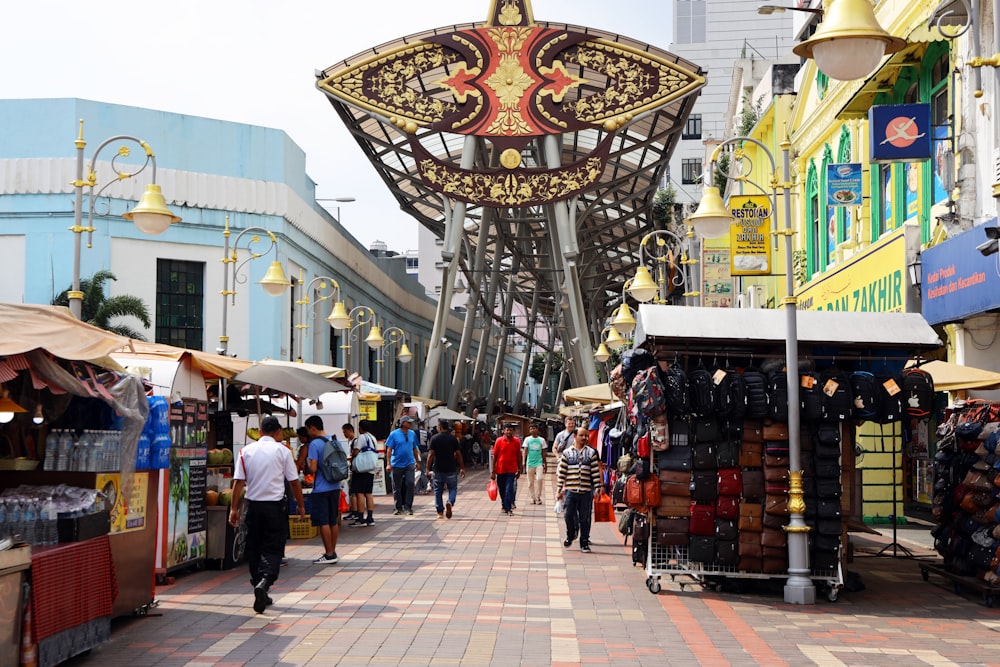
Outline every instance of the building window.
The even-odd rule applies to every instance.
[[[204,263],[165,259],[157,259],[156,301],[156,317],[155,338],[156,342],[189,349],[203,350],[204,286]]]
[[[692,114],[688,119],[682,132],[682,139],[686,140],[693,139],[701,139],[702,133],[702,121],[701,114]]]
[[[702,163],[700,159],[692,158],[684,158],[682,161],[682,184],[695,184],[701,181]]]
[[[694,44],[706,42],[706,0],[676,0],[676,31],[674,43],[679,44]]]

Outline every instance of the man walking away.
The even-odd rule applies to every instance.
[[[352,525],[369,527],[374,525],[373,514],[374,507],[373,488],[375,473],[371,472],[360,472],[352,467],[352,480],[349,487],[356,504],[357,512],[357,519]],[[342,429],[346,437],[350,438],[352,442],[351,461],[362,451],[377,451],[377,444],[373,435],[369,433],[369,422],[362,419],[359,423],[360,434],[355,438],[353,427],[349,424],[344,424]],[[367,515],[362,514],[363,508],[367,510]]]
[[[554,440],[553,450],[556,455],[557,462],[562,452],[568,447],[572,447],[576,429],[575,421],[573,417],[566,417],[564,421],[564,429],[557,434]]]
[[[247,524],[246,551],[251,582],[254,592],[254,612],[261,613],[273,602],[268,593],[270,587],[278,578],[288,532],[287,502],[284,498],[286,480],[297,502],[299,518],[305,518],[304,501],[296,467],[290,452],[276,437],[280,438],[282,430],[279,419],[267,415],[260,424],[261,438],[243,448],[237,461],[234,474],[233,501],[229,515],[229,523],[236,528],[240,522],[239,501],[246,489],[247,510],[245,520]]]
[[[505,515],[512,516],[516,490],[516,480],[523,472],[521,468],[522,461],[520,440],[514,435],[514,425],[509,423],[504,426],[503,435],[495,440],[493,447],[493,458],[494,468],[490,478],[497,480],[499,494],[502,502],[502,509]]]
[[[438,432],[430,439],[428,447],[427,466],[428,473],[433,472],[433,485],[438,518],[452,518],[454,505],[456,501],[459,475],[465,478],[465,466],[459,441],[451,432],[451,424],[446,420],[440,419],[437,424]],[[443,492],[446,486],[448,489],[448,501],[443,504]]]
[[[324,546],[324,553],[313,561],[314,564],[330,565],[338,561],[336,547],[339,535],[339,513],[341,493],[340,481],[330,481],[324,476],[321,465],[326,444],[331,439],[326,435],[322,418],[317,415],[312,415],[306,419],[305,424],[311,439],[307,461],[308,469],[314,476],[314,484],[311,496],[311,524],[317,526]],[[335,446],[341,446],[335,438],[331,440]]]
[[[385,441],[386,455],[388,462],[386,470],[392,474],[393,488],[395,507],[394,515],[413,514],[412,506],[414,494],[415,478],[414,474],[416,467],[421,461],[417,437],[411,428],[414,423],[413,418],[407,416],[402,418],[399,428],[393,430]]]
[[[564,547],[569,547],[579,534],[581,552],[590,553],[590,533],[594,491],[599,488],[601,481],[599,454],[589,445],[589,434],[587,429],[582,427],[576,430],[573,446],[565,449],[559,461],[557,471],[557,497],[564,501],[566,532]]]
[[[544,475],[547,471],[546,454],[546,442],[539,434],[539,427],[537,423],[531,423],[529,427],[529,436],[524,440],[523,447],[524,456],[523,467],[527,472],[529,494],[531,495],[533,504],[543,504],[543,489]]]

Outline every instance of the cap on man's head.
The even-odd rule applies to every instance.
[[[400,424],[410,424],[412,425],[415,421],[412,417],[406,416],[405,416],[400,420]]]
[[[264,417],[260,424],[260,431],[265,434],[271,434],[282,429],[280,422],[276,417],[270,415],[265,417]]]

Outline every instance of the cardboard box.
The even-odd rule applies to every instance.
[[[59,542],[75,542],[84,541],[99,536],[108,534],[110,530],[110,514],[106,509],[102,511],[73,518],[58,518],[57,525]]]
[[[0,551],[0,571],[10,569],[14,571],[25,569],[30,566],[31,556],[31,547],[23,547]]]

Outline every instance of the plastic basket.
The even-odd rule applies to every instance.
[[[303,520],[296,516],[289,516],[289,526],[291,539],[310,539],[318,535],[318,527],[311,525],[311,520],[308,514]]]

